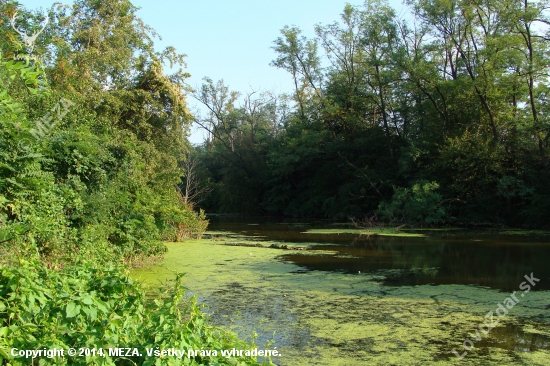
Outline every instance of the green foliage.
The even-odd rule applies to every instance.
[[[189,210],[183,210],[182,213],[185,217],[178,221],[180,222],[176,236],[176,241],[181,241],[187,238],[193,238],[200,239],[207,228],[208,224],[208,220],[206,220],[206,214],[204,210],[200,209],[198,213],[192,210],[188,209]]]
[[[21,261],[17,267],[0,266],[0,364],[20,365],[29,364],[30,359],[14,358],[9,351],[14,347],[21,349],[84,348],[103,348],[104,356],[94,355],[83,357],[42,357],[33,361],[45,365],[136,365],[210,365],[215,364],[244,365],[259,364],[251,357],[236,357],[229,359],[222,356],[220,350],[233,349],[251,349],[255,346],[241,341],[232,333],[212,326],[193,300],[183,301],[184,289],[181,284],[181,275],[176,276],[175,283],[162,291],[156,301],[147,300],[144,290],[119,267],[99,267],[93,262],[82,262],[55,270],[34,262]],[[163,357],[147,356],[146,349],[172,349],[188,350],[217,350],[218,356],[174,357]],[[125,347],[138,348],[142,356],[125,357],[109,356],[107,348],[121,348]]]
[[[30,98],[48,95],[48,90],[44,88],[44,73],[36,66],[31,66],[24,62],[6,61],[0,51],[0,178],[0,236],[3,242],[15,239],[24,234],[28,233],[31,227],[29,220],[21,219],[22,215],[31,210],[36,212],[44,209],[44,205],[33,205],[34,201],[38,199],[41,190],[46,189],[53,183],[53,176],[49,173],[42,170],[43,156],[28,145],[33,143],[33,137],[28,131],[29,124],[25,117],[24,110],[24,103]],[[15,98],[10,94],[20,85],[24,85],[27,90],[35,90],[25,98]],[[36,230],[44,232],[51,229],[50,224],[61,228],[63,223],[56,219],[49,222],[40,222]],[[45,208],[45,215],[52,214]]]
[[[213,139],[206,143],[202,159],[203,179],[213,190],[201,206],[218,212],[253,213],[334,218],[372,217],[379,206],[389,210],[385,217],[433,223],[452,217],[459,223],[494,223],[529,226],[548,225],[548,175],[550,171],[550,135],[547,67],[550,57],[547,35],[550,30],[550,13],[547,1],[511,1],[413,0],[406,2],[417,21],[413,28],[399,18],[385,0],[369,0],[362,6],[346,5],[338,22],[315,26],[316,37],[307,39],[297,27],[284,27],[273,45],[278,56],[272,64],[289,72],[294,83],[293,106],[280,110],[277,133],[265,134],[261,141],[243,126],[252,115],[234,106],[236,97],[226,104],[222,98],[198,98],[217,114],[202,127],[215,126]],[[424,211],[439,204],[434,190],[419,182],[438,182],[440,195],[445,198],[445,213],[437,211],[431,216]],[[425,203],[405,208],[413,195]],[[262,116],[263,125],[269,125],[274,119]],[[409,187],[392,192],[392,187]],[[412,193],[418,183],[418,193]]]
[[[135,16],[136,8],[126,1],[113,0],[106,2],[79,1],[69,12],[66,8],[53,9],[47,37],[38,39],[37,52],[46,52],[39,58],[19,50],[18,58],[28,58],[27,62],[2,59],[0,67],[1,90],[0,95],[1,140],[0,193],[4,199],[0,212],[2,236],[15,246],[36,245],[39,253],[68,261],[75,245],[82,251],[108,247],[125,257],[163,253],[162,239],[176,239],[177,226],[193,227],[191,235],[200,236],[207,224],[203,216],[182,204],[174,186],[179,183],[183,172],[179,165],[186,150],[185,130],[190,119],[182,92],[186,75],[180,71],[171,76],[163,75],[162,62],[167,61],[173,65],[182,64],[182,57],[170,48],[160,53],[153,52],[152,31]],[[5,46],[6,53],[16,52],[17,42]],[[3,5],[4,16],[9,16],[14,9]],[[56,59],[50,59],[46,50],[55,49]],[[44,116],[54,117],[53,122],[45,122]],[[47,88],[46,75],[50,80],[51,89]],[[9,34],[9,29],[1,28],[2,32]],[[46,59],[46,68],[39,59]],[[68,26],[73,32],[67,33]]]
[[[122,269],[122,262],[138,257],[162,254],[166,249],[162,241],[202,235],[208,223],[203,212],[195,212],[181,201],[181,197],[174,187],[184,172],[179,166],[187,145],[185,134],[190,118],[182,91],[185,74],[164,75],[161,62],[181,63],[182,59],[171,48],[157,54],[148,35],[151,31],[135,15],[136,9],[127,0],[78,1],[70,11],[63,7],[51,10],[52,26],[37,42],[38,57],[28,54],[10,33],[8,18],[14,13],[10,3],[0,3],[0,34],[8,36],[1,41],[0,60],[0,364],[27,365],[29,360],[13,358],[7,350],[16,347],[21,349],[118,347],[202,349],[250,348],[232,334],[211,326],[193,301],[182,301],[184,292],[178,275],[174,288],[164,291],[156,301],[146,300],[145,293]],[[40,358],[39,364],[103,364],[107,365],[154,364],[256,364],[252,359],[226,359],[222,356],[187,359],[149,357],[145,355],[137,357]],[[186,227],[185,236],[177,237],[178,227]]]
[[[389,202],[381,202],[377,211],[381,218],[394,222],[401,222],[421,224],[439,224],[444,222],[446,218],[446,213],[444,207],[442,207],[442,196],[435,191],[439,188],[439,184],[435,182],[420,181],[412,185],[412,188],[396,187],[392,198]]]

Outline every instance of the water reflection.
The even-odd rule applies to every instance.
[[[495,347],[522,352],[531,352],[537,350],[550,350],[550,337],[544,335],[533,333],[527,333],[523,331],[521,326],[511,324],[501,327],[497,327],[490,331],[492,336],[479,342],[479,346],[484,347]]]
[[[247,219],[217,220],[211,221],[210,230],[227,230],[244,235],[254,236],[276,241],[308,244],[308,252],[304,253],[282,255],[282,259],[299,265],[309,270],[336,271],[354,274],[375,273],[383,276],[383,284],[390,286],[461,284],[483,286],[504,291],[517,290],[525,274],[534,273],[535,277],[542,279],[532,290],[550,290],[550,267],[548,261],[550,246],[547,239],[489,235],[482,232],[475,233],[459,231],[441,232],[429,232],[427,238],[411,238],[340,234],[304,234],[307,229],[318,226],[328,226],[325,222],[299,223],[278,223],[262,222],[260,226],[251,226]],[[334,254],[312,255],[312,250],[332,250]]]

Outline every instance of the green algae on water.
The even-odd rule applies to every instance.
[[[550,231],[546,230],[535,230],[515,229],[508,229],[506,230],[498,231],[498,234],[509,235],[530,236],[550,236]]]
[[[167,243],[168,249],[164,262],[148,270],[134,271],[133,277],[142,279],[153,288],[158,281],[170,278],[174,271],[185,272],[184,284],[205,304],[215,323],[232,328],[243,337],[250,337],[255,331],[258,335],[257,344],[264,344],[271,340],[283,355],[274,361],[279,365],[511,365],[519,364],[544,365],[550,356],[548,345],[550,326],[548,291],[530,291],[500,322],[499,326],[475,344],[474,348],[462,361],[452,353],[453,348],[462,353],[463,342],[471,336],[489,312],[510,293],[478,286],[452,285],[385,286],[380,280],[396,270],[354,274],[313,270],[305,272],[302,267],[281,260],[281,254],[288,252],[266,247],[269,242],[232,234],[226,238],[192,240],[181,243]],[[521,351],[522,345],[532,334],[542,340],[532,351]],[[262,245],[262,247],[230,245],[243,242]],[[309,250],[308,255],[322,254],[314,250]],[[284,242],[293,246],[305,244]]]
[[[384,236],[407,237],[426,237],[426,234],[416,233],[409,233],[401,232],[395,229],[385,228],[361,229],[355,229],[342,228],[338,229],[310,229],[303,233],[310,234],[330,234],[334,235],[343,234],[373,235]]]

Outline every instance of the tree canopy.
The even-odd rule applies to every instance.
[[[408,3],[414,19],[404,22],[384,0],[369,0],[362,6],[345,5],[340,21],[315,27],[316,37],[308,40],[297,27],[284,27],[272,47],[278,55],[271,65],[288,71],[296,89],[284,98],[287,106],[274,109],[278,117],[262,116],[259,123],[268,126],[261,136],[245,127],[249,115],[245,108],[234,107],[237,99],[230,99],[231,108],[216,110],[216,121],[232,121],[231,129],[217,129],[215,136],[196,152],[201,158],[205,185],[213,190],[202,204],[205,209],[226,212],[334,218],[339,219],[364,216],[411,222],[500,223],[531,226],[547,225],[550,200],[547,187],[550,169],[548,152],[550,129],[547,110],[549,49],[548,1],[509,1],[412,0]],[[220,94],[229,87],[208,80],[203,88]],[[437,220],[411,213],[422,205],[426,211],[439,212]],[[199,98],[210,110],[216,99]],[[255,197],[252,205],[242,198],[246,195]]]

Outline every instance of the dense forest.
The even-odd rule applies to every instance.
[[[156,357],[145,354],[145,349],[248,349],[250,345],[238,339],[234,334],[210,325],[192,299],[184,301],[180,275],[154,299],[129,277],[128,266],[165,252],[164,242],[202,236],[208,222],[182,194],[181,179],[185,157],[189,149],[187,131],[192,119],[185,98],[187,74],[180,69],[171,75],[164,74],[163,66],[174,70],[183,65],[183,57],[171,47],[159,52],[154,47],[155,33],[136,16],[137,9],[127,0],[78,0],[71,6],[55,5],[45,13],[28,11],[12,0],[0,2],[0,365],[41,364],[150,365],[219,364],[227,360],[219,354],[199,354],[193,357]],[[105,351],[78,357],[40,355],[39,360],[14,355],[13,350],[70,349],[103,347]],[[107,354],[108,348],[137,347],[144,354]],[[253,357],[235,357],[232,362],[256,363]]]
[[[368,0],[363,7],[345,6],[339,22],[315,27],[316,38],[307,39],[297,27],[285,27],[272,46],[277,55],[272,65],[287,71],[295,86],[293,93],[280,96],[256,92],[234,93],[221,81],[207,80],[193,95],[208,111],[194,120],[209,133],[207,141],[192,151],[193,167],[189,178],[203,195],[200,206],[210,212],[347,219],[425,224],[500,224],[531,227],[547,227],[550,217],[549,105],[548,95],[550,84],[548,78],[550,33],[547,1],[486,0],[472,1],[450,0],[409,0],[412,17],[402,20],[384,0]]]

